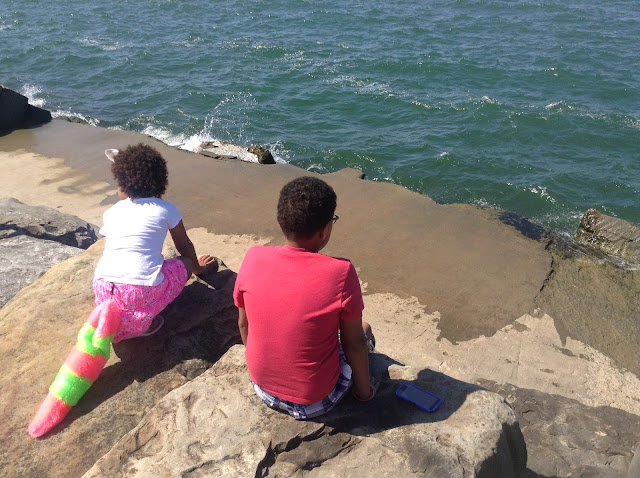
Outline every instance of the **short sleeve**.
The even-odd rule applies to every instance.
[[[167,201],[166,206],[167,216],[166,218],[168,223],[169,229],[173,229],[179,224],[182,219],[182,216],[177,206]]]
[[[244,308],[244,299],[242,286],[244,274],[246,273],[247,264],[249,264],[251,260],[250,257],[252,253],[253,246],[246,253],[242,263],[237,274],[235,283],[233,293],[234,304],[239,308]]]
[[[362,318],[362,313],[364,306],[360,284],[357,273],[352,265],[349,261],[349,267],[345,281],[342,296],[342,311],[340,319],[347,321],[354,321]]]

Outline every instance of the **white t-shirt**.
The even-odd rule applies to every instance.
[[[103,214],[104,225],[100,230],[100,234],[107,237],[103,254],[95,271],[95,277],[116,283],[152,286],[161,283],[164,277],[161,271],[164,261],[162,250],[167,231],[177,226],[182,219],[181,213],[176,206],[169,202],[158,198],[122,199]]]

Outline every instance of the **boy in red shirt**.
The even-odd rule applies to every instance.
[[[353,383],[353,394],[358,400],[369,401],[376,392],[370,381],[368,353],[375,346],[370,326],[362,321],[363,299],[357,274],[350,261],[318,254],[329,241],[335,220],[336,194],[328,184],[315,177],[304,176],[291,181],[282,188],[278,204],[278,221],[285,237],[285,245],[278,247],[254,246],[247,252],[237,277],[234,290],[234,301],[239,310],[238,323],[242,340],[245,345],[247,365],[256,394],[270,407],[288,413],[296,419],[311,418],[331,411]]]

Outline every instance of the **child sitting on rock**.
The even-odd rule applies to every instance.
[[[335,221],[336,195],[332,188],[319,178],[305,176],[295,179],[282,188],[279,199],[277,217],[285,238],[285,245],[280,247],[254,246],[247,252],[235,282],[234,299],[239,311],[239,327],[242,340],[245,345],[247,365],[255,392],[261,400],[271,408],[285,412],[297,419],[308,419],[332,410],[353,383],[353,396],[360,401],[369,401],[376,391],[370,380],[368,352],[374,348],[370,325],[362,322],[363,300],[357,273],[349,260],[330,257],[318,252],[328,244]]]
[[[199,275],[215,260],[211,255],[196,256],[194,247],[186,232],[180,211],[175,205],[162,199],[168,183],[166,161],[156,149],[142,143],[122,150],[109,149],[104,152],[113,163],[111,168],[118,185],[118,194],[121,200],[103,214],[104,225],[99,233],[107,237],[104,251],[95,271],[93,286],[97,306],[111,298],[122,313],[120,327],[115,334],[113,342],[154,333],[163,325],[163,319],[158,314],[180,294],[192,272]],[[168,230],[181,257],[165,260],[161,251]]]

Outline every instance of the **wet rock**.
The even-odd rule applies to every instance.
[[[636,225],[615,217],[608,216],[594,209],[589,209],[584,214],[579,228],[575,236],[578,241],[584,244],[598,248],[610,254],[616,255],[634,262],[640,262],[640,227]]]
[[[253,154],[257,156],[259,164],[276,164],[276,163],[270,151],[263,148],[261,146],[253,145],[248,148],[248,152]]]

